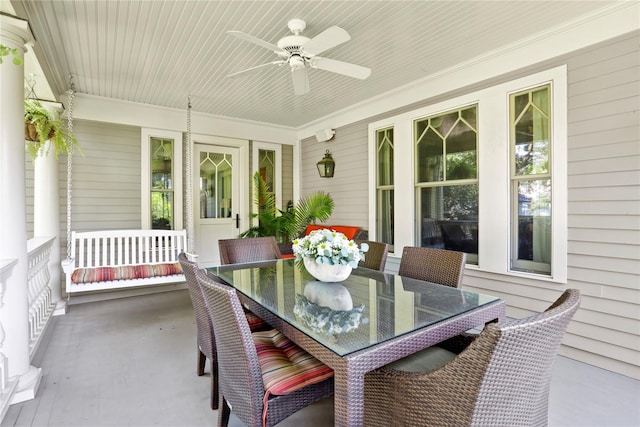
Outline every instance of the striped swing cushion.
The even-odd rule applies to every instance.
[[[72,273],[71,282],[76,283],[90,283],[110,281],[126,280],[141,279],[153,277],[166,276],[182,274],[182,270],[179,263],[171,263],[167,264],[133,265],[126,266],[110,267],[81,268],[76,270]]]

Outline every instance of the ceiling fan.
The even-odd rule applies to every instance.
[[[229,75],[226,77],[235,77],[254,70],[273,65],[280,66],[287,63],[290,67],[294,91],[295,95],[302,95],[310,91],[309,82],[307,72],[307,66],[359,79],[367,79],[371,73],[371,68],[318,56],[317,55],[352,39],[347,31],[337,26],[330,27],[311,39],[300,34],[306,27],[306,22],[300,19],[293,19],[288,22],[288,26],[293,34],[281,38],[276,45],[239,31],[228,31],[227,33],[238,38],[252,43],[275,52],[280,58],[279,60],[259,65]]]

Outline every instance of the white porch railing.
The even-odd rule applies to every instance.
[[[9,380],[8,373],[8,359],[2,351],[5,337],[5,332],[1,321],[0,323],[0,421],[2,421],[7,410],[17,384],[17,381],[13,380]],[[5,279],[8,277],[17,261],[16,258],[12,260],[0,260],[0,311],[4,304],[3,298],[6,287]]]
[[[46,326],[52,315],[55,307],[55,303],[52,299],[52,295],[50,279],[49,264],[51,250],[55,237],[37,237],[27,241],[28,261],[28,295],[29,317],[29,344],[30,358],[32,359],[36,351],[41,339]],[[59,282],[53,286],[60,286]]]

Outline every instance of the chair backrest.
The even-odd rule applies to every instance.
[[[423,280],[448,286],[457,288],[461,287],[466,260],[466,253],[462,252],[440,249],[421,247],[408,247],[404,247],[399,268],[399,275],[416,279]]]
[[[217,332],[215,336],[218,361],[218,370],[220,379],[219,390],[240,420],[249,426],[257,426],[262,425],[262,403],[265,393],[261,370],[256,349],[243,308],[234,289],[208,276],[204,270],[197,270],[196,277],[204,297],[214,328]]]
[[[471,423],[475,425],[547,425],[549,389],[553,364],[568,324],[579,307],[581,294],[575,289],[568,289],[544,312],[530,317],[501,324],[493,324],[486,327],[495,337],[495,346],[485,370],[472,414]],[[480,336],[474,344],[481,345]]]
[[[268,237],[245,238],[231,239],[222,239],[218,241],[220,256],[220,261],[222,265],[250,262],[271,260],[283,258],[274,236]]]
[[[385,243],[372,241],[360,240],[355,242],[360,246],[363,242],[369,245],[369,250],[365,254],[365,259],[359,263],[359,267],[363,267],[380,271],[384,271],[389,248],[389,244]]]
[[[211,320],[201,291],[196,278],[196,273],[199,269],[196,263],[189,260],[183,251],[177,256],[185,276],[195,315],[197,332],[197,341],[201,352],[210,360],[212,364],[216,364],[216,355],[213,328]]]

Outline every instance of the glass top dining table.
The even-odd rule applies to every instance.
[[[361,425],[364,406],[364,375],[370,371],[471,329],[504,316],[504,302],[496,297],[364,268],[355,269],[345,281],[334,284],[319,282],[310,275],[301,263],[291,259],[208,267],[207,272],[236,289],[243,304],[308,352],[334,369],[335,381],[334,405],[335,425]]]

